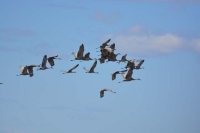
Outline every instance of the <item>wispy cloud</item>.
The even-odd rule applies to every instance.
[[[186,49],[191,50],[200,51],[200,39],[187,40],[177,35],[170,33],[161,34],[161,35],[150,34],[143,32],[142,32],[144,28],[141,28],[137,26],[135,28],[134,26],[129,28],[124,31],[117,34],[113,34],[107,35],[105,36],[104,40],[107,38],[112,38],[112,42],[115,42],[117,48],[115,48],[121,51],[121,52],[134,54],[143,55],[149,55],[166,54],[174,52],[182,49]],[[138,33],[142,33],[143,34],[138,34]]]
[[[30,30],[16,29],[11,29],[7,28],[5,29],[0,29],[0,33],[3,34],[11,35],[18,36],[31,36],[36,35],[38,34],[34,31]]]
[[[95,15],[90,16],[90,19],[100,22],[111,24],[113,24],[117,23],[117,22],[119,19],[121,15],[121,13],[117,11],[115,12],[111,12],[106,14],[102,12],[99,11],[94,14]]]
[[[2,133],[30,133],[32,132],[28,132],[23,130],[14,129],[9,127],[4,127],[2,128],[1,129]]]
[[[88,10],[89,8],[81,6],[74,6],[66,5],[62,5],[50,3],[50,4],[47,5],[54,8],[60,8],[67,9],[71,9],[84,10]]]

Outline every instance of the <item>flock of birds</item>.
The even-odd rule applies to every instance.
[[[98,59],[94,58],[95,59],[90,58],[90,52],[89,52],[84,55],[84,45],[82,44],[79,48],[78,52],[77,53],[73,52],[72,54],[75,58],[74,60],[70,60],[72,61],[79,60],[80,62],[83,61],[95,60],[95,61],[89,70],[84,67],[84,69],[86,72],[87,73],[94,73],[98,74],[99,73],[94,71],[94,70],[97,65],[97,61],[99,60],[100,64],[102,64],[110,61],[119,63],[122,62],[127,63],[125,67],[120,69],[124,69],[126,70],[117,71],[112,74],[111,79],[114,80],[116,79],[116,75],[119,74],[121,74],[124,79],[123,81],[119,82],[118,83],[124,82],[124,81],[141,80],[138,78],[134,78],[132,77],[133,71],[134,69],[138,70],[140,69],[144,69],[144,68],[140,66],[144,63],[144,60],[142,59],[139,60],[135,59],[127,60],[126,58],[127,54],[123,55],[120,60],[117,60],[116,57],[121,53],[116,54],[114,53],[115,47],[115,43],[108,45],[108,44],[111,40],[112,39],[108,39],[107,41],[103,43],[100,47],[96,48],[97,49],[101,48],[99,49],[101,50],[96,52],[101,52],[100,56],[102,56]],[[29,75],[31,78],[34,74],[33,71],[33,67],[38,67],[37,71],[38,70],[41,70],[52,69],[54,65],[55,65],[54,60],[55,59],[61,60],[61,58],[58,58],[58,54],[57,56],[48,57],[47,59],[47,55],[44,55],[42,62],[42,64],[38,65],[32,64],[34,65],[24,66],[20,66],[20,72],[22,72],[18,75],[17,76],[25,75]],[[71,73],[77,73],[72,70],[76,69],[79,65],[79,63],[72,68],[66,71],[62,70],[60,71],[64,73],[62,74]],[[104,92],[106,91],[114,93],[117,93],[109,89],[105,88],[100,91],[100,98],[104,97]],[[50,68],[46,66],[47,62],[47,60],[51,67]],[[135,62],[140,62],[136,65],[135,66]],[[128,71],[126,74],[124,73],[127,71]],[[0,84],[4,84],[2,83],[0,83]]]

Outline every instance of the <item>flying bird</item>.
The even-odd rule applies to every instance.
[[[61,60],[61,58],[57,58],[58,56],[59,55],[50,57],[47,59],[49,63],[51,66],[52,69],[55,64],[54,61],[54,59],[58,59]]]
[[[126,81],[137,80],[141,80],[138,78],[132,78],[133,70],[135,68],[130,68],[127,74],[123,73],[122,74],[122,78],[123,76],[124,80],[120,82],[117,83],[120,83]]]
[[[117,93],[115,92],[114,92],[110,89],[105,89],[107,88],[103,89],[100,91],[100,98],[104,97],[104,91],[108,91],[113,93]]]
[[[75,60],[82,60],[84,59],[83,53],[84,55],[84,45],[82,44],[79,48],[79,49],[78,53],[72,52],[72,56],[73,54],[75,58]],[[74,60],[70,60],[73,61],[74,61]]]
[[[103,43],[100,47],[102,46],[104,49],[106,46],[110,46],[108,44],[111,40],[112,39],[108,39],[107,41]],[[96,49],[98,49],[97,47]]]
[[[141,68],[141,66],[144,62],[144,60],[142,60],[138,63],[137,67],[136,65],[134,69],[144,69],[144,67]]]
[[[30,76],[31,78],[33,75],[33,67],[40,67],[40,65],[36,65],[35,64],[27,66],[27,69]]]
[[[77,73],[72,71],[72,70],[76,69],[79,65],[78,63],[77,65],[70,69],[71,70],[66,71],[60,70],[65,73],[62,74],[71,73]]]
[[[117,73],[118,74],[122,74],[119,72],[126,72],[128,70],[125,70],[121,71],[117,71],[110,75],[112,75],[112,80],[115,80],[116,78]]]
[[[20,69],[20,74],[18,75],[15,76],[28,75],[30,74],[27,72],[27,66],[21,66],[19,67]]]
[[[41,67],[36,70],[45,70],[50,68],[46,67],[46,65],[48,58],[47,60],[47,55],[44,55],[42,62],[43,63],[39,66]]]
[[[126,54],[122,56],[121,59],[121,61],[120,59],[118,63],[122,62],[126,63],[124,62],[128,61],[126,58],[127,54]]]
[[[93,64],[91,68],[89,69],[91,70],[87,70],[84,66],[84,68],[86,71],[86,73],[94,73],[98,74],[98,72],[94,72],[94,70],[97,64],[97,59]]]

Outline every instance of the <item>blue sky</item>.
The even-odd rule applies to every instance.
[[[200,19],[199,15],[200,9],[200,0],[194,0],[157,0],[87,0],[83,1],[79,0],[70,1],[58,0],[29,1],[25,0],[14,1],[8,0],[0,0],[0,57],[1,61],[0,70],[0,80],[3,84],[0,87],[0,133],[53,133],[57,132],[62,133],[70,132],[99,133],[172,133],[199,133],[200,111],[199,103],[200,99],[199,95],[200,77]],[[133,81],[119,84],[118,82],[124,79],[118,74],[116,80],[111,81],[111,74],[125,66],[124,63],[119,64],[112,62],[102,64],[98,63],[95,69],[100,74],[86,74],[83,67],[90,68],[94,61],[85,62],[69,61],[75,58],[70,53],[78,51],[79,46],[83,43],[85,47],[85,53],[89,51],[92,58],[98,58],[99,53],[95,52],[97,47],[110,38],[112,38],[110,44],[115,43],[116,47],[115,53],[122,53],[116,58],[120,59],[122,55],[127,54],[128,59],[136,58],[145,60],[142,70],[134,70],[133,77],[142,79],[139,81]],[[30,78],[29,76],[15,76],[20,73],[19,66],[23,66],[33,64],[41,64],[42,58],[46,53],[48,57],[58,55],[63,60],[55,60],[55,64],[54,69],[39,71],[34,70],[34,76]],[[59,70],[68,70],[77,64],[79,64],[75,74],[67,74],[63,75]],[[116,92],[115,94],[106,92],[103,98],[99,98],[99,91],[104,88],[109,88]]]

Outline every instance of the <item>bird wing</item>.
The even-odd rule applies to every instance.
[[[91,72],[94,71],[95,68],[97,64],[97,62],[96,60],[90,70]]]
[[[47,55],[44,55],[42,62],[42,67],[45,68],[46,66],[47,59]]]
[[[101,90],[100,93],[100,98],[104,97],[104,90]]]
[[[33,76],[33,67],[35,66],[29,65],[31,66],[27,66],[28,72],[30,76]]]
[[[55,65],[54,62],[53,58],[55,57],[50,57],[49,56],[48,61],[51,66],[54,66]]]
[[[89,58],[90,52],[89,52],[85,54],[84,58]]]
[[[133,72],[133,68],[130,68],[127,74],[126,75],[126,79],[131,79],[132,77]]]
[[[84,45],[82,44],[79,48],[79,50],[77,54],[77,58],[83,58],[84,49]]]
[[[122,72],[126,72],[128,70],[121,70],[123,71],[119,71]]]
[[[140,67],[144,62],[144,60],[141,60],[136,67]]]
[[[77,65],[70,69],[69,71],[71,71],[79,66],[79,64],[77,64]]]
[[[22,74],[26,74],[27,72],[27,66],[25,66],[24,68],[23,66]],[[20,69],[21,69],[21,68],[20,67]]]
[[[129,68],[135,67],[135,63],[133,62],[128,61],[127,65],[125,66],[127,67],[131,67]]]
[[[111,39],[109,39],[101,45],[105,48],[106,45],[107,47],[107,43],[109,43]]]
[[[110,91],[108,92],[117,93],[115,92],[110,89],[105,88],[104,91]]]
[[[116,78],[116,74],[120,72],[118,71],[117,71],[113,73],[112,76],[112,80],[115,80]]]
[[[115,49],[115,44],[114,42],[111,46],[110,44],[110,48],[112,49]]]
[[[127,54],[126,54],[122,56],[121,60],[125,61],[126,59]]]
[[[84,67],[84,71],[85,69],[88,73],[90,71],[88,70]]]

